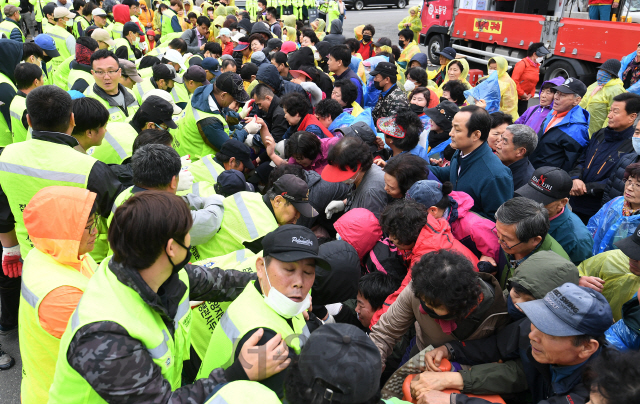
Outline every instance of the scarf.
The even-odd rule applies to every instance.
[[[631,208],[627,201],[624,201],[623,203],[622,212],[623,216],[631,216],[639,213],[640,211],[640,209],[635,209],[635,210]]]
[[[93,53],[93,51],[81,44],[76,44],[76,55],[75,53],[77,63],[84,65],[90,65],[90,58]]]
[[[599,70],[597,74],[597,82],[598,86],[603,86],[611,80],[611,74],[603,70]]]

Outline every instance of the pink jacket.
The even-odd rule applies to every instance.
[[[335,222],[334,227],[337,232],[341,237],[341,239],[353,246],[357,252],[362,263],[364,257],[371,251],[382,236],[382,230],[378,220],[373,213],[366,209],[362,208],[357,208],[349,211],[342,216]]]
[[[470,211],[474,204],[473,200],[468,194],[458,191],[454,191],[449,195],[458,203],[457,212],[458,218],[451,225],[453,236],[474,253],[476,249],[480,254],[493,258],[498,263],[500,248],[497,237],[492,231],[495,226],[495,223]]]
[[[313,161],[309,167],[303,167],[305,170],[310,171],[312,170],[317,172],[318,174],[322,174],[323,169],[328,163],[327,159],[329,151],[341,138],[337,137],[327,138],[319,139],[321,143],[321,148],[320,152]],[[289,164],[297,164],[299,165],[293,157],[290,157],[288,161]]]

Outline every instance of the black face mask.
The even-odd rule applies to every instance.
[[[398,41],[400,47],[403,48],[405,47],[405,42],[403,41]]]
[[[42,60],[45,64],[52,60],[52,57],[49,56],[45,54],[42,59]]]
[[[383,90],[383,86],[381,86],[379,82],[374,81],[374,88],[381,91]]]
[[[424,113],[424,107],[414,104],[410,104],[410,107],[411,111],[412,111],[418,115],[420,115]]]
[[[179,245],[187,250],[187,253],[184,260],[177,264],[174,264],[171,258],[166,252],[166,249],[165,252],[169,260],[172,265],[172,275],[176,274],[188,264],[190,259],[192,255],[189,247],[184,246],[183,244],[174,239],[175,242]]]
[[[363,40],[364,42],[368,42],[371,41],[372,37],[371,35],[363,35]]]
[[[426,313],[428,316],[434,319],[445,320],[454,320],[454,317],[449,315],[449,314],[442,316],[438,315],[421,300],[420,299],[420,304],[422,308]]]
[[[508,313],[513,320],[519,320],[525,317],[526,317],[526,315],[516,307],[511,298],[511,294],[508,294],[507,299],[507,307]]]

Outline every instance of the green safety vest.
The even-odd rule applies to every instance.
[[[208,145],[203,139],[204,134],[201,134],[198,123],[203,120],[210,117],[218,119],[223,124],[225,133],[229,134],[229,128],[224,116],[218,111],[211,113],[202,111],[192,107],[192,103],[188,102],[184,112],[184,116],[177,122],[178,128],[170,131],[174,137],[174,141],[173,145],[180,156],[190,155],[192,161],[198,160],[202,155],[214,154],[218,152]]]
[[[77,331],[87,324],[104,321],[115,322],[124,328],[131,337],[141,341],[155,364],[159,367],[164,378],[170,383],[172,390],[181,387],[181,374],[184,361],[189,359],[190,332],[191,312],[189,302],[189,280],[185,269],[178,273],[180,281],[186,285],[186,290],[180,301],[177,312],[174,318],[175,332],[172,336],[159,313],[154,310],[131,288],[121,283],[107,265],[111,258],[104,260],[89,282],[82,298],[72,316],[60,343],[59,358],[50,392],[49,403],[71,404],[76,403],[106,403],[82,376],[70,366],[67,359],[67,352],[72,339]]]
[[[87,83],[89,88],[95,84],[95,80],[92,74],[83,70],[77,69],[71,69],[68,76],[67,87],[68,90],[71,90],[76,81],[80,79],[84,79]]]
[[[52,63],[44,63],[44,64],[40,66],[43,72],[43,81],[44,81],[43,85],[53,85],[54,83],[54,76],[55,70],[54,72]]]
[[[225,404],[229,403],[238,404],[253,404],[257,403],[266,404],[281,404],[281,400],[277,396],[272,390],[258,382],[241,380],[228,383],[225,385],[212,396],[205,404]]]
[[[54,26],[49,27],[47,34],[52,37],[55,43],[57,49],[61,56],[55,57],[51,61],[55,70],[64,60],[68,58],[73,55],[69,51],[66,44],[66,39],[73,36],[69,33],[65,30],[67,29],[62,28],[57,25],[52,25]]]
[[[113,39],[115,40],[123,38],[122,37],[124,24],[119,22],[114,22],[110,27],[110,31]]]
[[[13,138],[10,127],[10,122],[6,122],[3,114],[0,114],[0,147],[5,147],[13,142]],[[11,80],[6,76],[2,73],[0,73],[0,84],[5,83],[10,85],[14,90],[17,94],[17,89]]]
[[[142,104],[142,97],[148,92],[152,90],[157,89],[156,88],[151,81],[151,77],[146,78],[141,82],[135,84],[132,91],[140,104]]]
[[[137,131],[129,123],[119,122],[111,122],[107,124],[105,136],[101,145],[90,148],[87,152],[87,154],[106,164],[120,164],[127,158],[132,156],[133,143],[138,135]]]
[[[203,157],[189,166],[189,170],[194,177],[194,181],[205,181],[214,186],[217,182],[217,178],[225,169],[213,159],[215,156],[214,154],[210,154]]]
[[[191,344],[199,358],[203,358],[205,354],[213,332],[223,314],[232,302],[204,302],[193,309],[193,316],[191,326]],[[256,254],[247,249],[242,249],[226,255],[199,261],[193,264],[209,268],[214,267],[228,269],[232,269],[245,272],[256,272],[256,259],[262,256],[262,253]]]
[[[184,62],[185,66],[190,67],[191,65],[191,61],[194,60],[194,61],[198,60],[200,63],[198,63],[199,66],[202,61],[203,60],[203,56],[199,54],[195,54],[191,56]],[[184,73],[185,72],[181,73],[184,74]]]
[[[29,0],[29,4],[30,2],[34,7],[35,17],[35,21],[42,24],[44,28],[44,24],[43,20],[46,21],[46,18],[44,18],[44,14],[42,8],[42,0]]]
[[[200,369],[197,378],[207,378],[214,369],[222,367],[226,369],[233,364],[236,345],[249,331],[259,328],[265,328],[270,329],[281,335],[286,344],[298,354],[310,334],[302,314],[292,318],[293,329],[289,324],[286,319],[280,316],[264,302],[264,298],[257,290],[254,284],[255,281],[251,281],[237,298],[229,306],[221,318],[219,324],[214,331]]]
[[[59,144],[41,140],[32,139],[25,142],[14,143],[6,147],[0,157],[0,182],[8,200],[16,224],[15,229],[21,252],[21,257],[26,257],[28,253],[33,247],[25,226],[23,218],[23,210],[31,199],[40,189],[50,186],[58,185],[63,186],[72,186],[86,189],[88,179],[92,168],[97,160],[78,151],[67,145]]]
[[[16,94],[12,101],[10,105],[10,113],[12,133],[12,143],[21,142],[27,140],[27,135],[30,128],[25,128],[22,119],[24,112],[26,109],[26,97]]]
[[[176,12],[170,8],[168,8],[162,13],[161,20],[161,33],[162,37],[167,37],[165,36],[173,33],[176,32],[172,27],[171,22],[173,16],[177,16]],[[168,43],[168,41],[164,41],[165,38],[162,38],[164,42]]]
[[[82,15],[78,15],[74,20],[73,29],[73,34],[75,38],[77,38],[81,36],[78,30],[78,26],[77,24],[79,20],[83,33],[91,24]]]
[[[252,21],[256,21],[257,13],[257,0],[247,0],[246,3],[245,7],[250,16],[250,20]]]
[[[6,19],[0,23],[0,36],[5,35],[7,39],[10,39],[11,32],[15,29],[17,29],[20,31],[23,44],[25,41],[26,43],[24,34],[19,26],[13,22],[8,20],[9,19]]]
[[[62,264],[37,249],[33,249],[25,259],[22,272],[21,291],[19,310],[19,337],[22,362],[21,401],[25,404],[47,403],[48,399],[48,393],[53,380],[59,348],[60,340],[42,328],[39,316],[39,310],[41,302],[50,292],[59,287],[68,286],[84,291],[90,279],[71,266]],[[93,271],[98,265],[88,256],[88,264]]]
[[[48,19],[43,17],[42,21],[41,21],[43,33],[47,34],[52,26],[54,26],[48,20]]]
[[[148,67],[146,68],[140,69],[138,70],[138,74],[141,78],[146,79],[144,78],[152,77],[153,73],[153,69],[152,67]]]
[[[328,3],[324,3],[327,5],[326,12],[327,15],[326,20],[326,32],[329,34],[332,21],[339,18],[340,14],[338,3],[334,0],[329,0]]]
[[[129,122],[133,116],[139,108],[139,103],[135,99],[135,95],[133,102],[126,106],[127,114],[124,113],[120,107],[116,106],[110,106],[108,102],[94,93],[93,86],[89,86],[84,93],[85,96],[90,97],[96,99],[102,103],[108,111],[110,115],[108,122]],[[130,91],[125,88],[124,91]]]
[[[52,77],[52,84],[53,84],[66,91],[68,91],[68,81],[69,75],[71,71],[70,64],[75,59],[75,55],[69,55],[65,60],[61,62],[53,72]],[[52,68],[53,71],[53,65]]]
[[[129,41],[125,38],[119,37],[121,38],[116,39],[113,47],[114,51],[124,46],[127,50],[127,59],[132,62],[135,62],[136,58],[134,53],[131,49]]]

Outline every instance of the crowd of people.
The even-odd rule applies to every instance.
[[[541,64],[549,52],[541,42],[529,45],[526,57],[512,67],[500,55],[487,59],[487,74],[479,80],[469,77],[469,63],[449,46],[439,52],[440,66],[432,69],[417,43],[421,31],[420,10],[414,6],[398,25],[398,38],[377,37],[374,24],[356,27],[353,38],[342,29],[345,5],[335,0],[321,1],[314,20],[316,1],[248,1],[244,10],[226,2],[117,0],[36,2],[33,32],[23,32],[21,7],[5,5],[0,29],[0,237],[3,267],[0,276],[0,335],[18,330],[22,365],[21,401],[29,403],[354,403],[480,404],[489,402],[627,404],[640,402],[640,365],[640,95],[627,91],[640,77],[638,59],[604,61],[590,87],[573,76],[538,83]],[[16,364],[11,352],[0,351],[0,370]]]

